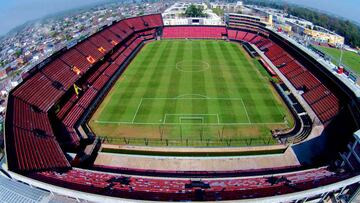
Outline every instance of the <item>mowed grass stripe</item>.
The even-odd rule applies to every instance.
[[[229,82],[236,85],[229,88],[234,95],[239,95],[240,98],[242,98],[241,103],[237,102],[232,104],[235,106],[236,110],[240,112],[243,111],[243,114],[241,115],[242,119],[245,119],[250,123],[254,122],[253,121],[249,115],[250,115],[246,106],[243,101],[243,99],[248,97],[249,95],[248,94],[244,94],[243,90],[247,90],[247,82],[248,84],[247,78],[244,73],[246,73],[246,70],[243,70],[243,67],[247,67],[246,61],[242,55],[238,58],[242,60],[237,60],[237,58],[234,58],[230,55],[229,50],[231,47],[235,47],[234,52],[240,52],[238,45],[236,45],[232,43],[231,43],[226,46],[224,44],[220,44],[220,48],[222,49],[222,53],[221,54],[225,57],[227,57],[226,64],[230,66],[232,66],[231,71],[227,71],[230,76],[228,78]]]
[[[234,84],[237,84],[237,81],[245,81],[241,84],[238,84],[238,87],[235,88],[233,94],[240,95],[241,98],[244,98],[244,100],[253,100],[252,95],[249,89],[250,84],[251,85],[257,85],[259,84],[254,84],[249,76],[247,68],[248,69],[250,69],[250,65],[246,63],[246,60],[241,60],[243,61],[241,65],[236,62],[230,52],[229,47],[222,44],[221,43],[219,49],[223,49],[222,50],[221,54],[228,57],[227,64],[228,65],[238,66],[240,68],[232,68],[230,72],[229,70],[230,75],[229,79],[233,81]],[[255,112],[248,108],[247,107],[247,106],[244,101],[244,103],[243,107],[246,112],[246,117],[249,121],[250,122],[258,122],[258,119],[253,117],[252,115],[257,115],[260,113],[256,111]],[[237,46],[236,48],[231,51],[233,52],[241,52]],[[245,58],[243,54],[238,58]]]
[[[265,122],[269,120],[273,120],[277,122],[283,122],[283,115],[284,113],[280,111],[281,105],[276,101],[274,97],[268,96],[272,94],[268,81],[262,77],[260,73],[256,69],[254,62],[257,61],[244,60],[248,64],[244,67],[249,67],[247,73],[248,73],[246,77],[253,81],[253,88],[250,89],[251,93],[249,98],[253,98],[250,101],[246,99],[244,101],[247,106],[253,106],[255,100],[257,114],[253,114],[252,116],[257,117],[257,115],[261,115],[259,122]],[[247,54],[245,51],[240,52],[236,52],[235,47],[231,47],[234,49],[229,50],[229,54],[234,58]],[[250,82],[247,84],[251,84]],[[244,97],[247,98],[249,97]]]
[[[216,94],[215,98],[231,98],[235,97],[236,99],[236,95],[231,95],[228,91],[227,83],[227,79],[224,77],[224,73],[222,68],[220,65],[220,61],[224,61],[225,59],[219,57],[222,56],[218,53],[222,51],[217,49],[219,41],[213,41],[211,42],[210,42],[207,50],[209,51],[209,56],[212,56],[212,64],[214,64],[211,69],[210,68],[213,78],[213,82],[215,85],[216,90]],[[239,120],[236,114],[240,114],[245,112],[240,112],[234,113],[236,112],[232,104],[231,100],[218,100],[218,104],[220,109],[221,107],[220,116],[221,122],[228,123],[237,123],[241,122],[242,123],[247,121],[245,120]]]
[[[207,96],[207,92],[205,87],[205,83],[204,72],[209,70],[200,70],[200,71],[192,73],[192,94],[197,95],[203,95]],[[192,57],[193,61],[197,61],[199,62],[194,64],[202,64],[204,59],[203,56],[204,49],[203,48],[201,41],[197,41],[197,42],[192,44],[193,53],[197,53],[198,54],[193,54]],[[201,100],[193,100],[192,103],[193,103],[192,108],[192,113],[197,114],[207,114],[208,112],[208,105],[207,101]],[[199,66],[199,68],[203,68],[205,67]]]
[[[235,67],[240,66],[249,66],[246,61],[244,56],[241,52],[236,44],[220,42],[221,43],[215,42],[210,42],[215,44],[220,45],[220,54],[223,58],[227,56],[231,59],[221,64],[225,65],[224,66],[223,70],[230,69],[224,73],[229,74],[236,79],[233,80],[236,82],[228,86],[236,86],[242,89],[241,93],[242,93],[244,89],[247,89],[244,85],[237,83],[240,81],[253,78],[253,75],[257,75],[255,71],[254,74],[248,74],[249,71],[242,71],[239,75],[239,70]],[[202,72],[198,72],[201,74],[188,73],[193,76],[192,77],[191,85],[190,86],[187,77],[182,77],[185,87],[191,88],[192,94],[199,94],[195,92],[202,92],[205,96],[209,94],[205,91],[210,88],[205,88],[206,84],[204,80],[206,71]],[[191,47],[191,49],[187,48],[183,48],[183,52],[191,56],[191,60],[195,61],[196,60],[200,61],[204,59],[203,58],[201,52],[207,53],[203,50],[208,48],[200,48],[200,43],[210,43],[207,41],[198,41],[192,42],[184,41],[189,44],[193,46],[179,46],[181,47]],[[204,113],[204,114],[208,113],[208,102],[202,102],[204,101],[199,100],[195,100],[191,103],[197,103],[191,107],[193,113]],[[152,59],[157,57],[151,57],[150,64],[149,63],[149,56],[141,57],[143,56],[139,55],[143,60],[139,60],[142,62],[135,61],[132,65],[137,66],[146,66],[145,63],[148,63],[148,66],[151,66]],[[174,61],[167,63],[163,61],[161,66],[159,61],[158,59],[156,65],[159,69],[163,69],[166,73],[170,72],[174,73],[174,67],[166,71],[164,67],[165,66],[169,65],[170,68],[172,64],[173,66]],[[247,94],[238,94],[239,98],[246,98],[246,102],[250,103],[250,107],[253,102],[248,100],[252,100],[252,96],[248,89],[246,91]],[[232,108],[236,111],[236,108],[243,108],[243,105],[239,106],[239,102],[229,101],[220,101],[222,105],[231,103]],[[134,103],[136,104],[131,106],[132,108],[127,107],[125,108],[120,108],[120,113],[126,109],[130,111],[134,112],[138,106],[140,101]],[[170,101],[166,100],[160,100],[156,102],[159,103],[167,103],[167,106],[173,106],[177,104],[177,102]],[[219,54],[212,55],[216,57],[209,57],[205,60],[213,61],[214,64],[220,64],[218,61],[216,56]],[[165,110],[165,104],[163,106],[158,104],[159,108],[160,109],[150,108],[154,111],[163,109],[163,113],[162,117],[169,110]],[[163,51],[166,51],[166,53],[174,53],[167,50],[172,50],[176,49],[179,45],[176,44],[175,48],[171,46],[172,47],[165,47]],[[226,88],[231,91],[226,95],[236,95],[234,91],[233,92],[233,87]],[[160,47],[165,43],[157,42],[151,47]],[[168,54],[168,57],[160,57],[167,59],[174,59],[173,54]],[[160,92],[159,94],[163,95],[164,89],[160,87],[160,90],[155,88],[156,91]],[[173,113],[180,113],[184,111],[184,107]],[[126,103],[123,101],[128,101],[132,100],[124,97],[121,103]],[[146,101],[146,106],[151,106],[152,101]],[[125,91],[130,93],[128,95],[129,96],[135,92],[140,92],[132,90],[133,91]],[[237,54],[235,53],[240,53],[239,59],[233,56]],[[202,85],[192,85],[197,82],[202,82]],[[152,50],[144,53],[150,54],[155,52]],[[137,80],[132,88],[136,87],[136,84],[140,84]],[[234,117],[244,117],[244,115],[240,114]],[[175,86],[172,86],[171,91],[176,90]],[[222,86],[221,84],[215,83],[214,86]],[[165,84],[169,82],[166,80],[161,82]],[[254,82],[254,84],[259,84],[259,80]],[[256,90],[251,92],[254,94],[257,94]],[[158,122],[152,118],[151,121],[154,122]],[[178,43],[185,43],[181,41],[180,41],[175,42]],[[234,50],[229,51],[228,48],[232,48]],[[257,87],[253,90],[262,89]],[[153,87],[151,92],[155,95],[153,91],[154,89]],[[181,73],[180,76],[184,75],[184,73]],[[199,75],[203,77],[197,78]],[[245,74],[247,78],[243,78]],[[169,87],[172,85],[168,85],[165,87]],[[196,50],[190,52],[189,50]],[[141,107],[140,114],[141,114],[142,109]],[[253,113],[256,115],[258,112]],[[145,73],[143,71],[139,73]],[[274,101],[273,99],[268,101]],[[209,102],[211,104],[214,102]],[[226,114],[222,116],[227,116]],[[255,70],[249,69],[253,71]],[[133,75],[137,75],[137,73]],[[156,80],[158,81],[158,77]],[[215,97],[219,97],[218,95]],[[165,89],[168,90],[169,88]]]
[[[129,115],[124,112],[130,109],[135,110],[130,106],[132,105],[131,101],[136,91],[134,90],[140,85],[139,83],[145,75],[147,73],[143,70],[134,68],[132,69],[128,69],[120,76],[119,80],[124,82],[117,82],[114,86],[114,91],[111,97],[110,101],[101,113],[98,120],[105,121],[120,121],[123,116]],[[159,47],[154,46],[150,46],[146,51],[141,51],[138,55],[133,62],[134,64],[143,62],[149,64],[155,58],[153,57],[158,51]],[[129,117],[125,120],[129,122]]]
[[[120,103],[120,107],[121,106],[126,109],[123,116],[119,118],[119,121],[123,121],[130,122],[134,121],[135,122],[138,117],[138,114],[141,109],[142,103],[142,99],[144,95],[148,89],[146,86],[148,85],[152,78],[150,77],[153,71],[153,67],[158,63],[157,57],[158,58],[160,54],[163,48],[164,50],[165,44],[158,46],[151,44],[150,48],[157,50],[150,54],[151,59],[146,58],[142,55],[136,58],[140,60],[134,60],[130,65],[130,67],[134,67],[134,72],[130,71],[129,74],[134,78],[132,87],[125,88],[125,95],[130,94],[132,95],[126,103]],[[138,73],[142,74],[142,77],[137,77]],[[149,68],[143,68],[147,66]],[[134,93],[129,93],[132,91]],[[128,69],[131,70],[132,68]]]
[[[168,90],[171,82],[169,77],[176,67],[170,66],[175,64],[174,59],[175,61],[175,52],[173,50],[177,48],[179,44],[169,42],[158,59],[159,61],[156,66],[156,69],[162,73],[155,76],[153,81],[158,84],[153,95],[152,98],[162,98],[168,94]],[[150,114],[147,120],[149,122],[155,123],[157,122],[162,123],[164,118],[164,114],[162,113],[166,107],[168,100],[160,100],[155,99],[151,100],[151,107],[143,106],[147,108],[151,108]]]
[[[192,73],[190,72],[185,72],[181,70],[183,68],[180,66],[178,66],[179,75],[181,79],[179,84],[180,88],[178,97],[183,97],[192,93]],[[191,41],[186,40],[182,40],[182,46],[184,46],[183,53],[183,60],[178,62],[180,63],[182,62],[186,64],[191,64],[192,60],[193,50],[191,46],[193,42]],[[176,110],[176,114],[191,113],[192,107],[192,103],[190,103],[185,106],[181,103],[177,103],[179,104]],[[185,69],[189,67],[183,67]]]
[[[182,75],[179,75],[179,71],[174,67],[170,69],[170,75],[168,83],[167,88],[166,98],[174,98],[178,96],[179,94],[179,90],[180,86],[179,86]],[[169,65],[172,65],[178,63],[178,62],[183,60],[184,50],[184,46],[180,46],[180,43],[181,42],[178,41],[174,42],[174,46],[175,45],[173,49],[170,53],[174,53],[176,55],[170,58],[173,60],[169,60]],[[176,112],[177,106],[177,102],[174,102],[174,100],[165,100],[165,106],[162,112],[163,117],[167,114]]]
[[[92,120],[96,120],[115,123],[103,123],[89,122],[95,133],[104,134],[111,137],[148,138],[161,138],[170,140],[189,139],[198,139],[213,140],[223,136],[229,138],[271,138],[270,129],[286,125],[273,124],[283,122],[280,113],[284,108],[274,96],[268,82],[265,77],[260,77],[254,63],[255,59],[250,58],[238,44],[217,40],[163,40],[153,42],[146,45],[129,65],[127,69],[116,83],[110,92],[109,96],[99,109]],[[194,117],[198,114],[207,114],[204,119],[212,123],[200,127],[185,125],[174,125],[170,123],[178,123],[181,115],[169,116],[168,125],[162,125],[164,114],[187,114]],[[176,63],[186,61],[185,71],[177,70]],[[199,71],[202,60],[211,67],[203,71]],[[249,118],[254,125],[247,125],[248,121],[245,109],[254,116]],[[219,114],[220,126],[213,124],[216,120],[216,114]],[[130,124],[138,108],[134,124]],[[163,126],[163,134],[158,130]],[[274,111],[279,107],[280,111]],[[241,102],[244,101],[246,108]],[[214,114],[212,118],[209,114]],[[220,131],[225,133],[220,135]]]
[[[252,68],[250,67],[255,65],[248,60],[244,60],[245,66],[242,67],[248,67],[246,71],[242,71],[244,77],[243,80],[247,79],[248,81],[245,87],[252,86],[252,88],[248,88],[251,90],[247,90],[247,95],[243,98],[246,98],[244,102],[246,105],[244,106],[250,106],[248,103],[253,104],[255,100],[256,106],[248,108],[248,112],[250,117],[253,122],[262,123],[267,121],[265,120],[272,120],[276,118],[277,109],[273,99],[269,99],[263,96],[264,91],[267,94],[271,94],[268,88],[264,87],[264,83],[265,81],[261,81],[260,76],[256,71],[254,67]],[[224,50],[224,54],[228,55],[231,61],[235,61],[236,56],[233,56],[237,53],[240,53],[243,58],[245,53],[240,51],[238,47],[226,47],[229,49]],[[234,80],[238,80],[235,77]]]
[[[205,93],[206,91],[206,96],[210,98],[214,97],[216,91],[215,88],[211,88],[214,87],[216,85],[212,79],[211,69],[213,65],[214,64],[211,64],[210,60],[212,56],[209,55],[207,49],[207,44],[210,42],[208,41],[201,41],[201,46],[200,44],[201,49],[201,53],[202,57],[205,62],[209,63],[209,65],[208,69],[204,70],[203,75],[202,73],[203,79],[203,86]],[[218,114],[222,111],[221,110],[219,107],[217,102],[212,101],[207,103],[207,113],[212,114]],[[214,118],[213,117],[211,121],[213,121]],[[216,123],[217,121],[217,116],[216,118]]]
[[[220,96],[222,97],[225,95],[220,95],[220,91],[221,91],[217,83],[218,79],[217,75],[215,71],[218,66],[218,60],[214,54],[216,54],[212,51],[210,51],[212,46],[211,45],[212,41],[203,41],[203,46],[202,44],[203,51],[204,49],[203,54],[204,60],[208,61],[210,66],[208,70],[207,69],[204,75],[206,82],[205,81],[205,86],[207,90],[207,96],[210,98],[216,98]],[[225,122],[223,119],[224,115],[222,110],[221,101],[217,100],[215,102],[211,102],[208,106],[209,111],[212,113],[217,113],[219,117],[220,121],[220,123]]]
[[[160,45],[162,48],[160,51],[160,55],[157,56],[155,65],[151,74],[149,74],[149,80],[146,86],[146,90],[142,97],[145,98],[156,98],[158,97],[157,93],[160,92],[161,95],[161,90],[164,86],[162,82],[164,77],[166,77],[163,71],[167,70],[163,67],[163,64],[166,64],[168,59],[171,52],[167,52],[167,48],[173,46],[173,43],[168,41],[163,44],[161,42]],[[161,100],[147,99],[145,104],[141,106],[136,116],[135,122],[151,122],[149,123],[159,122],[159,112],[165,105],[165,101]]]

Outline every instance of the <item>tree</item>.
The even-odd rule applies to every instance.
[[[200,6],[201,7],[198,7],[192,4],[186,9],[185,14],[185,16],[188,17],[207,17],[207,15],[208,14],[204,13],[204,9]]]
[[[345,42],[350,45],[354,47],[360,47],[360,27],[351,21],[342,19],[338,17],[329,15],[313,9],[306,8],[299,6],[291,4],[286,4],[288,3],[282,1],[266,0],[244,0],[244,4],[251,4],[283,10],[286,10],[288,14],[310,21],[316,25],[320,26],[333,31],[340,35],[345,37]]]
[[[220,8],[213,8],[212,11],[216,14],[221,17],[224,16],[224,10]]]
[[[19,49],[15,51],[15,55],[17,58],[21,56],[22,55],[22,51],[23,50]]]

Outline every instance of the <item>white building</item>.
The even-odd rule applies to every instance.
[[[229,12],[242,12],[245,7],[244,8],[243,3],[242,1],[238,1],[235,3],[210,3],[210,7],[213,9],[221,9],[225,11],[226,13]]]
[[[212,11],[205,3],[191,3],[177,2],[163,12],[162,16],[163,16],[164,25],[224,25],[224,23],[220,16],[219,16]],[[208,17],[185,17],[184,14],[187,8],[192,4],[196,6],[203,7],[204,9],[204,13],[206,13]]]

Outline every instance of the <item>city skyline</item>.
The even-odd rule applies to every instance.
[[[24,24],[29,21],[38,19],[46,16],[52,14],[69,10],[76,8],[85,6],[90,5],[95,3],[104,2],[108,0],[89,0],[85,1],[81,0],[64,0],[60,1],[50,0],[16,0],[10,1],[4,0],[0,0],[0,18],[5,20],[0,20],[0,36],[4,35],[13,29]]]
[[[105,2],[109,0],[89,0],[85,1],[81,0],[65,0],[61,1],[49,0],[14,0],[10,1],[4,0],[0,0],[0,18],[7,19],[0,21],[0,36],[6,34],[13,29],[29,21],[38,19],[46,16],[52,14],[72,9],[89,5],[96,3]],[[329,12],[337,15],[357,22],[360,24],[360,17],[357,13],[357,4],[356,0],[348,0],[340,2],[336,0],[319,0],[315,1],[309,0],[285,0],[288,2],[296,4],[321,10],[322,11]]]

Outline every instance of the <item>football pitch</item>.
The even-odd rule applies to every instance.
[[[277,142],[271,138],[270,129],[291,127],[293,121],[291,115],[282,101],[272,87],[260,64],[254,59],[250,58],[240,45],[231,42],[210,40],[162,40],[146,44],[129,65],[112,88],[90,120],[89,124],[92,130],[100,137],[106,137],[109,142],[117,144],[158,145],[184,145],[195,146],[248,145],[273,144]]]

